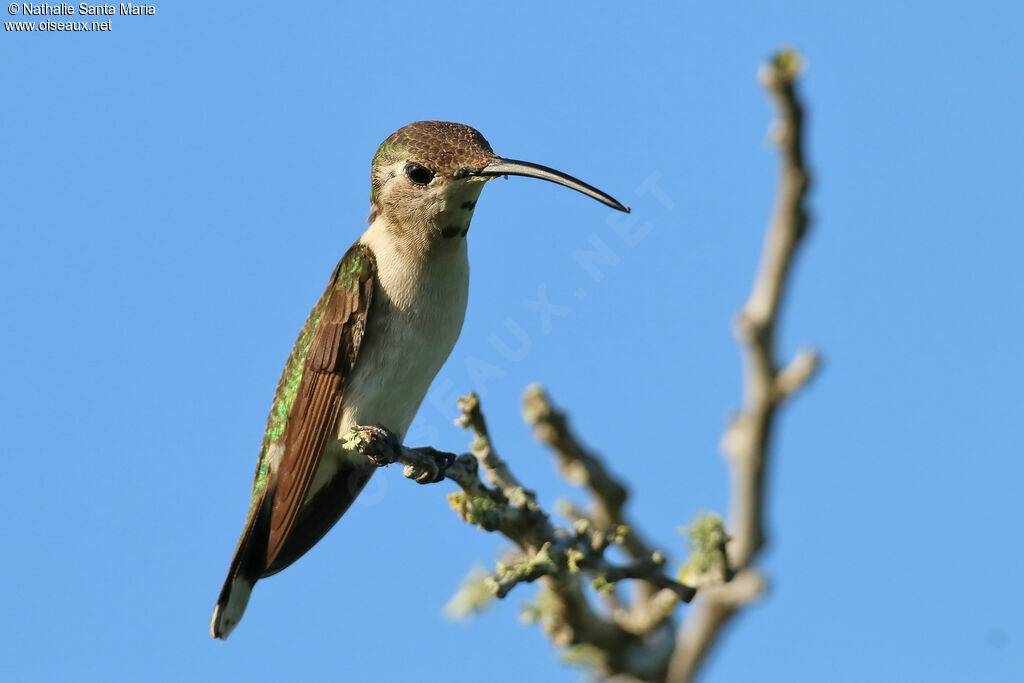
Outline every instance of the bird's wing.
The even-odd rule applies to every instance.
[[[376,469],[373,465],[341,462],[332,478],[300,507],[299,512],[283,545],[272,562],[264,568],[260,578],[272,575],[286,568],[309,550],[328,532],[350,507]]]
[[[212,630],[216,637],[226,637],[244,609],[252,584],[267,573],[289,540],[324,449],[336,426],[346,382],[353,368],[364,334],[374,286],[376,267],[373,251],[357,242],[341,259],[324,293],[312,311],[298,338],[281,376],[268,420],[253,487],[249,513],[214,615]],[[234,585],[237,579],[244,579],[245,589],[230,607]],[[292,561],[309,547],[310,543],[295,555],[294,549],[286,553]],[[274,572],[283,565],[279,560]]]
[[[269,520],[265,567],[272,565],[291,532],[329,439],[333,438],[341,408],[344,387],[354,365],[364,333],[373,290],[375,267],[373,255],[369,247],[356,243],[341,260],[327,289],[312,312],[306,327],[311,328],[305,340],[301,336],[293,353],[302,357],[301,368],[286,369],[279,384],[278,395],[273,409],[287,415],[282,436],[284,450],[278,463]],[[273,413],[268,421],[268,437],[274,436],[278,426]]]

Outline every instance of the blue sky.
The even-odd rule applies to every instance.
[[[491,564],[503,543],[457,520],[443,499],[450,486],[417,487],[394,470],[380,473],[343,523],[295,566],[258,586],[245,619],[227,644],[210,640],[206,626],[244,516],[260,436],[278,374],[299,328],[340,255],[365,227],[370,157],[385,135],[414,119],[454,119],[480,128],[499,154],[548,164],[587,179],[631,205],[646,234],[632,247],[618,239],[605,206],[553,185],[519,178],[487,186],[470,232],[471,295],[463,336],[420,411],[409,440],[464,450],[452,396],[480,391],[498,448],[546,504],[571,493],[518,417],[520,392],[532,381],[544,381],[585,440],[633,485],[632,515],[678,561],[685,541],[676,532],[701,510],[725,510],[727,474],[716,443],[739,394],[739,362],[728,324],[749,288],[774,190],[776,160],[765,136],[772,113],[755,80],[756,66],[777,47],[795,44],[805,55],[815,225],[798,263],[781,330],[784,354],[813,343],[826,357],[822,375],[782,414],[770,476],[769,596],[735,623],[708,665],[703,680],[1010,680],[1024,673],[1024,589],[1021,582],[1021,354],[1024,62],[1019,41],[1024,12],[1016,3],[751,3],[363,4],[158,2],[151,17],[113,17],[110,33],[3,33],[0,276],[3,320],[0,413],[6,437],[0,676],[5,680],[406,680],[444,671],[499,680],[576,680],[539,631],[517,623],[523,589],[471,624],[445,622],[440,610],[470,566]],[[596,238],[613,247],[618,261],[595,280],[570,257]],[[509,319],[529,335],[525,353],[503,357],[489,338],[508,334]],[[547,324],[526,306],[540,292],[565,309]],[[645,450],[629,444],[638,427],[664,446]]]

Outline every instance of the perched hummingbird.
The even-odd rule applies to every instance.
[[[365,456],[343,447],[342,440],[353,425],[382,424],[403,439],[430,385],[457,341],[467,305],[469,271],[466,238],[475,205],[486,181],[500,176],[517,175],[546,179],[579,191],[619,211],[630,210],[598,189],[549,167],[496,156],[480,132],[463,124],[422,120],[399,129],[382,143],[372,160],[369,228],[343,256],[300,333],[277,386],[259,456],[246,522],[211,620],[211,636],[226,639],[241,619],[255,582],[283,570],[315,545],[348,509],[375,469]]]

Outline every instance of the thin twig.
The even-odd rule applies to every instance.
[[[454,423],[470,431],[475,436],[470,448],[484,472],[486,481],[497,487],[510,498],[520,495],[520,491],[526,494],[532,501],[535,497],[533,492],[526,490],[513,474],[505,461],[500,458],[494,449],[476,392],[472,392],[458,399],[457,405],[462,414]]]
[[[624,549],[635,559],[648,557],[655,551],[639,535],[624,514],[624,509],[628,496],[628,488],[608,470],[603,461],[584,447],[570,429],[565,414],[552,405],[549,398],[540,386],[534,384],[525,391],[523,402],[523,411],[525,419],[533,428],[535,438],[553,449],[561,473],[566,480],[575,485],[585,487],[589,492],[593,501],[593,509],[585,516],[599,528],[606,529],[623,526],[628,528],[629,532],[623,542]]]
[[[780,308],[797,247],[808,230],[808,214],[804,203],[811,180],[803,156],[803,110],[794,88],[801,68],[799,54],[784,50],[760,70],[759,79],[775,105],[779,118],[774,135],[781,157],[780,181],[774,212],[766,234],[760,265],[749,297],[736,319],[736,334],[740,342],[744,366],[743,406],[722,437],[722,448],[729,465],[731,478],[730,511],[728,525],[727,562],[731,580],[718,586],[702,587],[678,634],[676,647],[666,679],[673,682],[691,680],[724,626],[737,611],[760,596],[765,582],[752,567],[765,542],[764,519],[765,471],[769,455],[771,431],[778,406],[808,382],[819,365],[816,351],[803,350],[782,370],[775,361],[775,332]]]

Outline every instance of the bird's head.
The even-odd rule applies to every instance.
[[[406,126],[393,133],[381,144],[374,156],[371,175],[371,220],[381,216],[395,229],[421,240],[461,240],[466,235],[476,202],[485,182],[499,176],[519,175],[545,179],[577,190],[620,211],[630,211],[609,195],[564,173],[536,164],[500,157],[494,154],[488,142],[477,130],[462,124],[437,121],[420,121]]]

